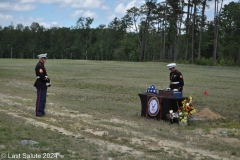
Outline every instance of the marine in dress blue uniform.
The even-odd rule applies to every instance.
[[[44,116],[45,114],[45,108],[46,102],[47,90],[51,85],[50,79],[49,78],[47,74],[46,67],[45,69],[44,63],[46,62],[47,58],[47,53],[43,54],[38,55],[39,61],[36,66],[35,69],[36,76],[36,80],[34,84],[34,88],[35,86],[37,90],[36,107],[36,116]]]
[[[171,63],[167,65],[170,71],[171,71],[170,74],[170,83],[169,88],[172,90],[176,90],[180,92],[182,92],[183,91],[184,81],[182,73],[176,69],[176,63]]]

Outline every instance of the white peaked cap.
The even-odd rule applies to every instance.
[[[38,55],[38,58],[47,58],[47,53],[43,54]]]
[[[171,63],[167,65],[170,69],[171,68],[176,67],[176,63]]]

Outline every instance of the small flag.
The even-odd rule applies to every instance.
[[[149,87],[148,88],[146,91],[147,93],[151,93],[158,94],[156,88],[154,84],[153,84]]]

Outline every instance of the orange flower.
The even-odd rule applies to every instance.
[[[191,107],[190,106],[186,106],[186,110],[188,113],[191,109]]]

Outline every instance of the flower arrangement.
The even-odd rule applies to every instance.
[[[191,100],[193,100],[192,96],[189,96],[189,97],[181,102],[182,104],[182,106],[178,108],[177,112],[173,112],[173,110],[170,110],[168,115],[167,116],[171,123],[178,122],[176,123],[183,122],[181,123],[186,123],[191,116],[192,114],[196,113],[196,110],[193,105],[193,101]]]

